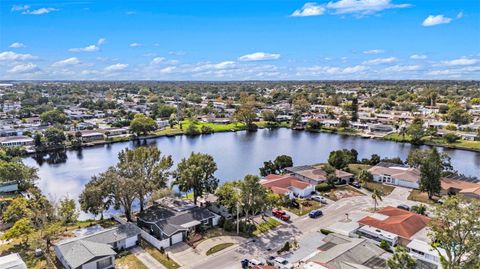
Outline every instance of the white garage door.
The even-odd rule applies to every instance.
[[[183,234],[181,233],[176,233],[178,234],[174,234],[171,238],[172,238],[172,245],[175,244],[176,244],[183,241]]]
[[[137,238],[136,236],[135,237],[127,238],[126,240],[126,244],[125,242],[126,246],[124,247],[129,248],[135,246],[137,242]]]

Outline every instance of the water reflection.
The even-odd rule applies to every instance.
[[[411,148],[428,148],[428,146],[414,146],[407,144],[326,133],[313,133],[283,129],[263,129],[253,133],[241,132],[218,133],[213,135],[204,135],[193,137],[178,136],[126,142],[98,146],[72,151],[62,151],[49,154],[38,154],[24,159],[24,163],[38,168],[40,178],[38,185],[45,193],[49,193],[56,197],[62,197],[66,195],[76,198],[82,191],[84,184],[89,181],[91,177],[104,171],[109,167],[116,164],[119,152],[125,148],[133,148],[144,145],[157,147],[165,154],[172,155],[175,165],[183,158],[188,157],[192,151],[211,154],[217,163],[218,169],[216,176],[222,181],[236,180],[242,178],[247,174],[257,174],[264,161],[272,159],[279,155],[284,154],[292,156],[295,165],[299,165],[326,162],[330,151],[345,148],[349,149],[354,148],[359,152],[358,159],[367,158],[376,153],[382,157],[400,157],[405,160]],[[455,169],[469,176],[480,176],[480,153],[459,150],[445,149],[450,155]]]

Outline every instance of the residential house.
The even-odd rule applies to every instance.
[[[417,169],[408,167],[404,165],[384,162],[380,162],[380,163],[369,169],[368,170],[373,176],[374,181],[399,186],[410,188],[419,188],[420,171]]]
[[[421,268],[441,268],[440,258],[439,251],[445,256],[445,250],[440,248],[438,250],[434,249],[428,242],[421,240],[414,239],[406,246],[409,251],[410,255],[417,260],[417,266]]]
[[[7,193],[14,192],[18,191],[18,183],[15,181],[7,181],[5,182],[0,182],[0,194],[3,193]]]
[[[312,166],[310,165],[305,165],[303,166],[290,167],[285,169],[288,173],[303,181],[307,182],[313,185],[316,185],[323,182],[327,182],[327,174],[323,169],[323,165]],[[337,178],[340,182],[346,183],[351,181],[354,179],[354,175],[350,173],[338,169],[334,172]]]
[[[302,181],[297,178],[293,176],[287,175],[280,175],[270,174],[260,181],[263,186],[269,189],[274,193],[286,196],[290,198],[299,197],[307,197],[311,195],[315,190],[315,185],[309,183],[304,181]]]
[[[5,269],[27,269],[27,267],[25,263],[22,259],[18,253],[13,253],[8,255],[2,256],[0,258],[0,268]]]
[[[456,177],[445,177],[441,179],[441,195],[447,195],[462,194],[464,197],[480,199],[480,184],[477,180],[459,177],[463,179],[459,179]]]
[[[383,240],[387,242],[392,246],[399,244],[405,246],[410,242],[417,233],[423,233],[425,228],[430,220],[428,217],[401,209],[394,207],[388,206],[370,215],[359,220],[360,227],[357,231],[357,233],[363,236],[379,242]]]
[[[9,136],[7,137],[0,137],[0,145],[3,146],[7,147],[26,146],[30,146],[34,145],[34,141],[31,137],[23,136]]]
[[[92,234],[80,237],[76,237],[72,239],[67,239],[60,242],[55,245],[55,251],[57,258],[66,269],[89,269],[94,268],[101,269],[114,268],[114,262],[116,251],[118,251],[136,246],[139,241],[140,230],[134,223],[125,223],[115,227],[96,232]]]
[[[79,132],[81,132],[81,136],[82,142],[90,142],[94,141],[103,140],[104,138],[104,134],[100,132],[92,130],[86,130],[82,131]]]
[[[167,246],[171,246],[187,239],[189,234],[193,231],[211,227],[218,225],[219,216],[215,214],[206,208],[198,207],[192,203],[178,199],[167,197],[155,201],[155,204],[149,207],[137,215],[137,225],[159,240],[169,240]]]
[[[324,268],[338,268],[361,269],[387,269],[386,260],[390,255],[384,250],[380,248],[375,244],[364,238],[353,238],[333,233],[331,233],[322,240],[323,244],[318,247],[318,252],[307,261],[316,263],[324,266]],[[313,267],[316,268],[321,268],[323,267]]]

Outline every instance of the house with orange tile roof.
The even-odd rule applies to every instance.
[[[398,244],[406,246],[412,239],[415,235],[425,229],[430,220],[431,219],[425,216],[401,209],[394,207],[388,206],[369,216],[363,218],[358,221],[360,227],[357,231],[358,234],[372,239],[379,242],[383,240],[388,242],[392,247]]]
[[[295,177],[290,175],[279,175],[271,174],[263,178],[260,182],[263,186],[271,190],[273,193],[282,195],[287,196],[290,198],[299,197],[307,197],[311,195],[311,193],[315,191],[315,186],[307,182],[302,181]]]
[[[373,175],[373,180],[377,182],[410,188],[419,188],[420,172],[418,169],[409,167],[404,165],[395,164],[391,163],[382,162],[367,170]]]

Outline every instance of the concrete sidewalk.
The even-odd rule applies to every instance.
[[[142,248],[138,246],[130,250],[144,265],[150,269],[166,269],[166,267],[164,266],[157,260],[148,253]]]

